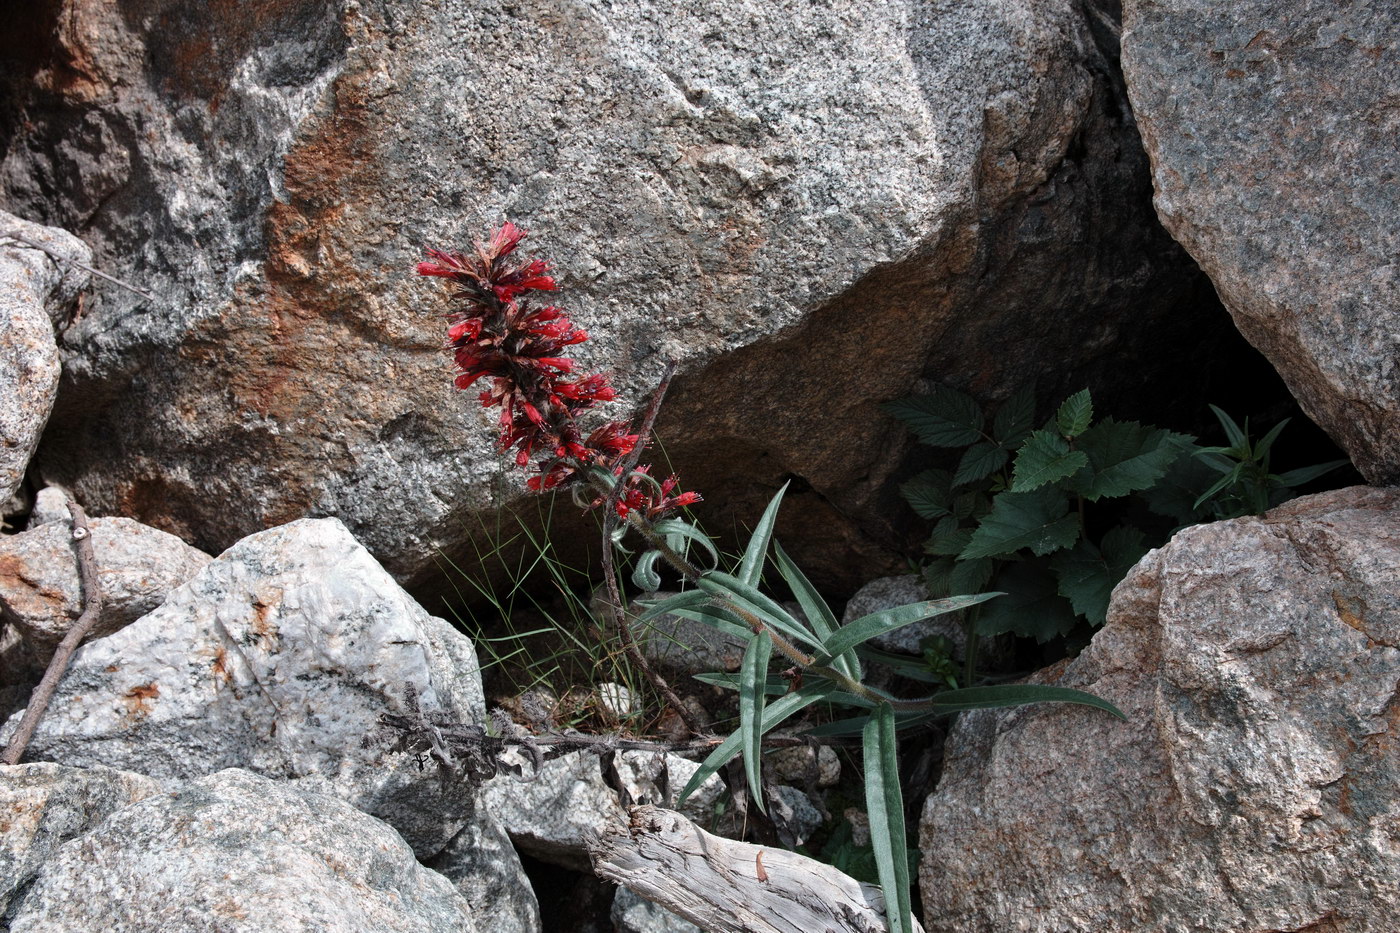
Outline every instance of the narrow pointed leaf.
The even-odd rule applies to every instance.
[[[737,692],[741,689],[741,674],[725,672],[708,672],[691,675],[692,679],[714,686]],[[779,675],[770,675],[763,681],[763,688],[766,696],[782,696],[790,692],[790,682]]]
[[[825,639],[839,628],[840,624],[831,609],[800,569],[791,560],[777,541],[773,541],[773,558],[780,574],[788,584],[818,639]],[[858,681],[862,678],[858,660],[851,653],[844,653],[832,661],[835,667],[847,676]]]
[[[1127,718],[1113,703],[1086,692],[1071,688],[1033,684],[1005,684],[999,685],[971,687],[939,693],[932,697],[932,709],[942,712],[952,712],[976,709],[1011,707],[1039,703],[1055,702],[1085,705],[1105,711],[1122,720]]]
[[[866,615],[843,626],[822,642],[821,649],[829,657],[835,657],[876,636],[928,618],[960,610],[986,601],[1001,594],[993,592],[915,603]]]
[[[636,618],[635,622],[646,622],[671,613],[678,609],[693,608],[707,603],[712,597],[702,590],[694,589],[672,595],[656,602],[640,602],[636,603],[643,608],[643,612]]]
[[[763,721],[762,716],[766,700],[764,688],[768,664],[772,649],[772,640],[767,632],[761,632],[751,639],[741,664],[739,698],[740,730],[743,735],[743,761],[751,795],[761,812],[766,813],[761,778]]]
[[[671,614],[681,618],[702,623],[734,637],[742,642],[752,636],[752,631],[731,613],[719,606],[703,605],[693,609],[674,609]]]
[[[755,616],[788,638],[798,640],[815,647],[821,641],[773,599],[738,578],[718,571],[714,571],[703,575],[697,584],[701,589],[729,602],[733,606]]]
[[[1224,430],[1231,445],[1243,451],[1248,448],[1248,441],[1246,432],[1240,428],[1233,418],[1217,406],[1212,404],[1208,406],[1214,414]]]
[[[686,539],[700,544],[709,555],[712,563],[717,564],[719,559],[719,554],[712,539],[692,523],[676,519],[666,519],[655,524],[654,530],[667,536],[678,535]]]
[[[1308,483],[1333,470],[1348,465],[1351,461],[1344,459],[1340,459],[1308,467],[1292,470],[1279,475],[1277,479],[1284,486],[1292,488]]]
[[[770,538],[772,534],[781,502],[788,485],[784,484],[770,501],[763,515],[751,536],[742,558],[737,576],[750,586],[755,586],[760,580]]]
[[[1291,419],[1285,418],[1277,424],[1262,438],[1255,444],[1253,449],[1254,459],[1261,461],[1266,461],[1269,451],[1283,429]]]
[[[912,933],[912,908],[903,801],[898,769],[895,717],[891,707],[881,703],[863,730],[863,752],[867,810],[872,847],[885,900],[889,933]]]
[[[807,686],[788,694],[766,705],[762,715],[762,733],[766,734],[796,712],[821,699],[830,689],[827,684]],[[692,776],[683,789],[677,801],[678,807],[709,778],[741,751],[743,738],[742,730],[736,730],[715,748]]]
[[[661,578],[655,568],[656,561],[661,556],[659,551],[652,550],[642,555],[637,561],[632,574],[632,579],[637,586],[648,592],[654,592],[661,588]]]

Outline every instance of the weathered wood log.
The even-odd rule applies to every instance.
[[[859,882],[831,866],[785,850],[754,845],[711,835],[677,812],[650,806],[630,807],[628,823],[612,823],[589,845],[594,871],[712,933],[887,933],[884,897],[877,887]],[[915,930],[923,933],[916,919]]]

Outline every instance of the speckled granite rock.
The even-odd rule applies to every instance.
[[[11,907],[10,928],[14,933],[150,933],[154,931],[262,931],[315,930],[333,933],[454,931],[464,933],[490,929],[488,917],[478,924],[470,906],[447,879],[418,864],[406,843],[390,828],[338,799],[230,768],[121,809],[88,834],[63,846],[42,868],[33,886]]]
[[[257,530],[311,514],[339,516],[402,583],[438,579],[438,550],[470,559],[474,512],[494,505],[498,458],[477,411],[450,389],[441,350],[442,289],[410,274],[423,245],[466,244],[504,214],[537,231],[526,247],[556,260],[566,302],[594,339],[578,349],[583,365],[612,370],[624,397],[640,405],[669,356],[683,361],[660,426],[674,463],[705,496],[713,528],[750,523],[773,488],[794,473],[805,480],[782,520],[790,552],[811,574],[854,588],[865,565],[893,560],[876,500],[899,457],[904,432],[874,408],[929,372],[992,396],[1038,376],[1081,384],[1091,371],[1122,385],[1172,367],[1150,325],[1178,329],[1194,270],[1152,219],[1145,157],[1099,41],[1076,0],[1009,0],[993,5],[880,0],[780,5],[754,0],[659,5],[651,0],[442,0],[295,0],[228,5],[155,1],[135,6],[70,0],[25,49],[13,107],[0,116],[0,198],[83,231],[107,269],[156,293],[155,304],[104,290],[67,334],[66,389],[37,460],[96,513],[131,515],[213,553]]]
[[[1370,483],[1400,483],[1400,159],[1395,140],[1400,133],[1400,12],[1394,4],[1259,0],[1124,0],[1122,60],[1132,102],[1152,162],[1158,212],[1165,226],[1206,270],[1243,335],[1271,361],[1309,416],[1330,433]]]
[[[100,767],[85,769],[70,768],[50,763],[34,763],[0,767],[0,926],[12,896],[26,888],[44,863],[66,843],[97,828],[109,815],[137,801],[163,792],[160,783],[142,775]]]
[[[86,644],[76,653],[27,751],[28,760],[52,760],[75,766],[107,764],[162,778],[193,778],[234,766],[335,793],[395,827],[424,859],[440,851],[470,818],[474,791],[463,783],[442,783],[434,771],[421,769],[410,754],[389,752],[391,738],[377,734],[382,712],[403,710],[411,690],[428,713],[440,712],[459,722],[480,722],[485,710],[472,642],[411,600],[336,519],[302,520],[246,538],[218,557],[154,611],[109,636]],[[17,725],[12,717],[0,739]]]
[[[6,235],[13,233],[47,246],[59,254],[90,263],[92,253],[78,238],[62,230],[41,226],[0,210],[0,503],[10,498],[18,487],[50,415],[57,393],[61,364],[54,331],[65,325],[75,299],[90,277],[89,273],[55,260],[41,250]]]
[[[1394,930],[1400,911],[1400,726],[1400,490],[1357,487],[1295,500],[1265,515],[1187,528],[1143,560],[1115,590],[1107,623],[1080,658],[1041,674],[1042,680],[1088,690],[1119,705],[1127,723],[1090,709],[1051,706],[963,715],[947,742],[943,779],[922,814],[920,883],[929,931],[1034,931],[1331,930],[1372,933]]]

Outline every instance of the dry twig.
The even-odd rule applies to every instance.
[[[59,644],[40,682],[33,692],[16,733],[0,758],[0,764],[11,765],[18,764],[64,673],[72,655],[96,624],[101,614],[102,596],[92,539],[85,512],[75,500],[69,499],[68,505],[71,515],[72,538],[76,546],[83,610]]]

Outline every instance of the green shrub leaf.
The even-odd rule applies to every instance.
[[[1058,593],[1057,582],[1045,558],[1036,558],[1007,565],[994,578],[993,585],[1007,595],[979,609],[975,630],[981,635],[991,636],[1007,633],[1034,638],[1041,643],[1072,631],[1078,620],[1069,602]]]
[[[1008,449],[1013,449],[1023,441],[1030,432],[1033,426],[1035,407],[1035,395],[1034,386],[1027,386],[1012,395],[999,409],[993,422],[993,436],[997,443]]]
[[[1093,409],[1089,389],[1084,389],[1069,397],[1060,407],[1056,416],[1056,426],[1063,437],[1074,438],[1084,433],[1089,427],[1092,421]]]
[[[1080,532],[1077,516],[1070,514],[1067,498],[1058,489],[1051,487],[1027,493],[1003,493],[995,497],[991,512],[981,520],[968,545],[958,557],[963,560],[1010,555],[1024,547],[1039,555],[1072,546]]]
[[[967,449],[963,454],[953,478],[953,486],[959,486],[974,483],[987,477],[1003,467],[1009,458],[1008,450],[992,442],[979,442]]]
[[[1104,624],[1112,589],[1148,550],[1143,533],[1137,529],[1125,526],[1113,529],[1105,535],[1101,547],[1094,547],[1089,541],[1081,540],[1073,550],[1059,553],[1052,558],[1051,565],[1058,579],[1058,592],[1069,600],[1074,610],[1096,627]]]
[[[925,552],[934,555],[955,556],[961,553],[970,542],[974,529],[970,527],[959,527],[959,521],[956,517],[948,516],[938,522],[924,546]]]
[[[900,486],[901,494],[919,516],[929,520],[937,519],[949,514],[951,499],[952,475],[945,470],[925,470]]]
[[[942,386],[935,386],[929,394],[911,397],[882,404],[882,409],[905,422],[922,443],[935,447],[961,447],[981,440],[984,417],[977,403],[967,395]]]
[[[1073,475],[1089,463],[1086,453],[1071,449],[1068,443],[1061,437],[1048,431],[1035,431],[1017,452],[1011,488],[1012,492],[1029,492]]]
[[[1147,427],[1135,422],[1119,422],[1108,417],[1079,436],[1079,449],[1088,455],[1089,465],[1070,480],[1070,488],[1092,502],[1105,497],[1116,497],[1149,488],[1157,482],[1182,452],[1182,443],[1190,439],[1166,430]]]
[[[888,704],[880,704],[863,730],[863,752],[867,810],[872,845],[881,887],[885,897],[887,919],[890,933],[912,933],[913,928],[909,870],[902,794],[899,775],[894,711]]]

